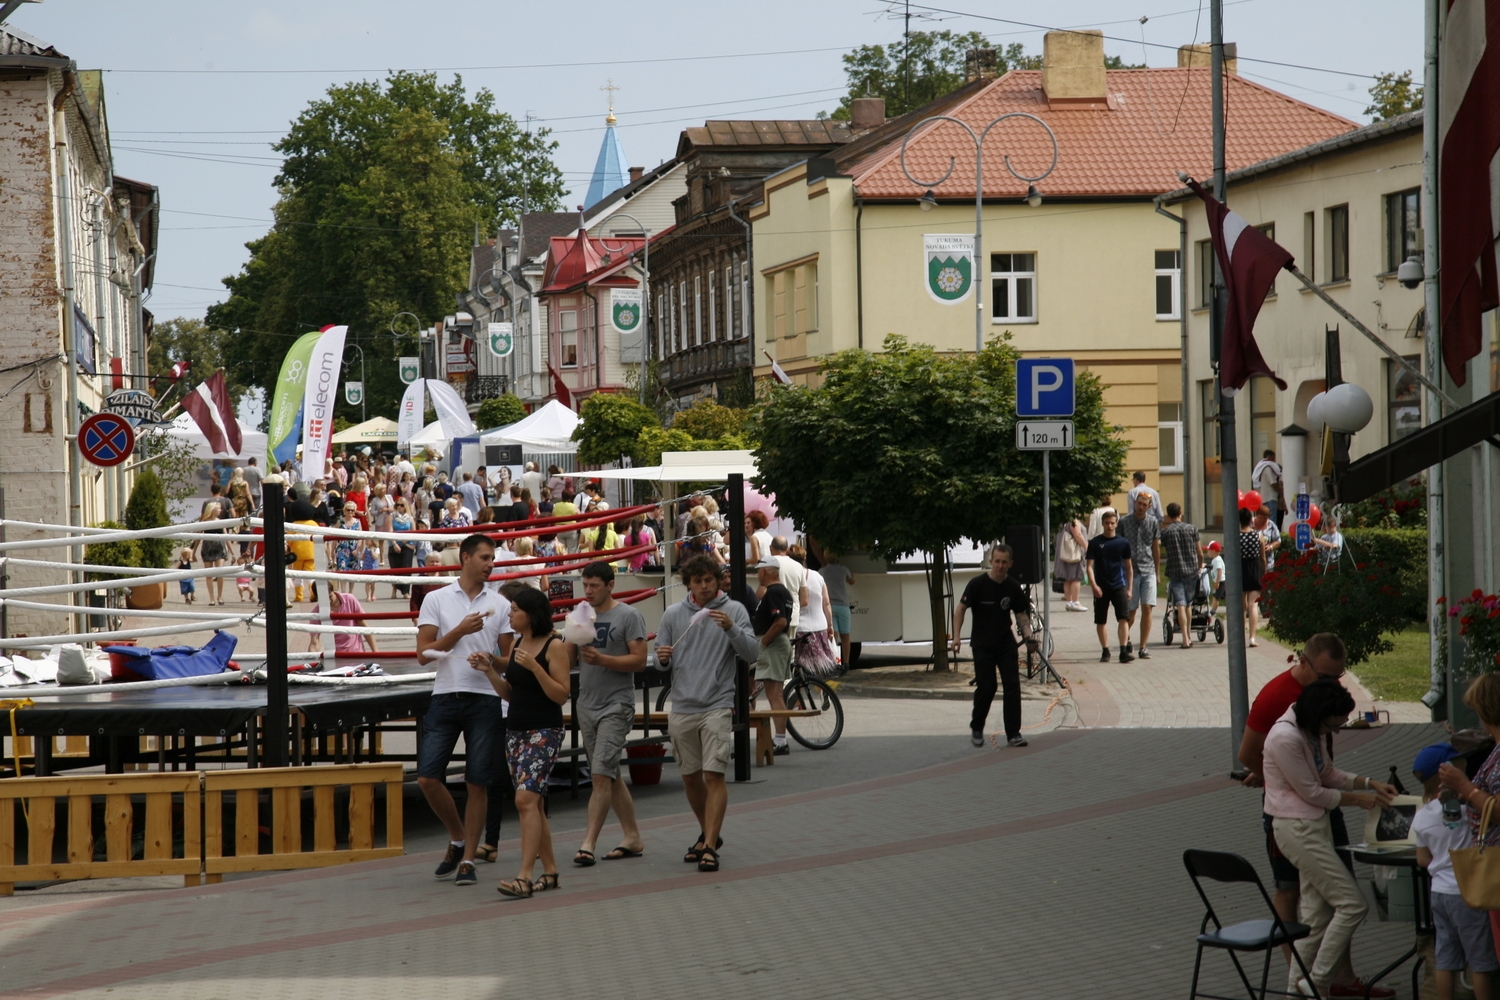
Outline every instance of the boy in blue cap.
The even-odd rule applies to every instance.
[[[1452,849],[1472,846],[1471,833],[1455,798],[1447,814],[1439,797],[1438,770],[1442,764],[1452,761],[1462,769],[1464,758],[1450,743],[1437,743],[1420,750],[1411,769],[1424,786],[1424,804],[1414,817],[1411,830],[1417,845],[1417,861],[1427,869],[1431,880],[1431,899],[1435,928],[1435,962],[1437,995],[1440,1000],[1453,1000],[1455,974],[1469,968],[1476,1000],[1490,1000],[1490,975],[1499,968],[1487,913],[1469,908],[1461,897],[1449,854]]]

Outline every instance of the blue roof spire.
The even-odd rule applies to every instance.
[[[585,208],[591,207],[606,195],[628,183],[628,164],[615,128],[616,119],[613,113],[613,91],[620,89],[610,81],[606,86],[599,88],[610,93],[609,110],[606,120],[606,130],[585,200]]]

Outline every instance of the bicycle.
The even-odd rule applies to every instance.
[[[811,675],[793,660],[792,675],[783,685],[783,697],[787,708],[796,710],[815,709],[821,713],[815,716],[792,717],[786,720],[788,733],[800,744],[808,749],[819,750],[831,748],[841,736],[844,725],[844,715],[841,702],[834,688],[820,678]],[[667,679],[656,700],[655,709],[658,713],[664,712],[671,689],[671,676],[669,672]],[[758,689],[752,688],[752,701]]]

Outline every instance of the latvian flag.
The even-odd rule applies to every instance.
[[[240,429],[226,388],[223,370],[219,369],[183,398],[183,408],[189,413],[205,436],[214,454],[239,455],[242,445]]]
[[[1265,361],[1253,336],[1255,320],[1279,270],[1291,266],[1294,258],[1290,253],[1206,192],[1196,181],[1188,179],[1187,184],[1203,200],[1215,255],[1224,278],[1227,293],[1226,314],[1220,356],[1221,381],[1226,394],[1232,394],[1242,388],[1253,375],[1270,377],[1283,391],[1288,387]]]
[[[771,364],[771,373],[777,382],[783,385],[790,385],[792,381],[779,364],[767,351],[763,351],[763,353]]]
[[[1439,130],[1440,284],[1441,343],[1445,366],[1454,383],[1465,385],[1467,362],[1482,350],[1482,314],[1500,305],[1500,276],[1496,255],[1496,238],[1500,233],[1500,170],[1496,170],[1500,147],[1500,4],[1478,0],[1449,0],[1440,48]],[[1497,43],[1494,51],[1489,48],[1491,38]]]

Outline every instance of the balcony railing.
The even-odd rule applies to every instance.
[[[466,402],[472,403],[505,395],[508,387],[508,376],[504,375],[497,376],[480,376],[472,377],[466,382],[465,395]]]
[[[696,346],[668,357],[668,381],[674,383],[708,379],[732,373],[740,369],[751,367],[751,352],[748,340],[730,343],[719,343]]]

